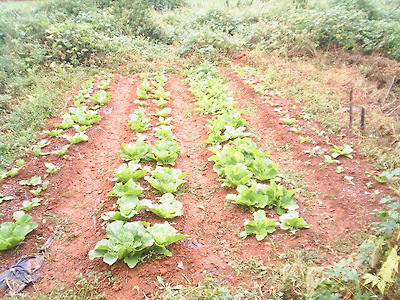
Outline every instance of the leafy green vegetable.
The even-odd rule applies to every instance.
[[[158,121],[157,125],[169,125],[173,119],[172,117],[165,118],[163,117],[159,117],[159,123]]]
[[[48,134],[49,136],[56,137],[60,136],[63,131],[63,129],[55,129],[50,131],[48,130],[43,131],[44,134]]]
[[[49,181],[44,181],[43,183],[42,181],[42,186],[41,186],[36,189],[34,189],[30,190],[30,192],[37,196],[43,191],[46,191],[48,187],[49,183]]]
[[[21,243],[25,239],[26,235],[36,228],[38,226],[32,221],[32,217],[28,215],[21,211],[18,211],[13,214],[13,216],[16,222],[5,222],[1,224],[0,229],[0,250],[5,250],[10,249],[16,246]]]
[[[101,118],[97,111],[95,110],[88,109],[88,107],[86,106],[83,106],[79,107],[70,107],[69,109],[71,116],[70,118],[75,122],[79,123],[82,125],[91,125],[101,120]]]
[[[27,211],[28,211],[34,208],[35,207],[39,206],[42,200],[43,199],[39,198],[36,197],[29,201],[30,200],[27,200],[23,201],[21,209]]]
[[[24,160],[22,159],[18,160],[17,159],[16,164],[17,166],[12,168],[3,175],[5,177],[15,177],[24,166]]]
[[[22,180],[18,183],[21,185],[36,186],[42,184],[42,181],[41,176],[34,176],[29,180]]]
[[[108,196],[114,196],[119,197],[132,195],[137,196],[141,196],[143,191],[143,189],[138,182],[132,179],[130,179],[125,183],[121,183],[123,182],[116,183],[112,191],[108,193]]]
[[[89,100],[98,105],[103,105],[108,102],[111,98],[112,96],[111,92],[107,92],[103,90],[100,90],[92,96]]]
[[[183,215],[183,206],[181,202],[175,199],[174,195],[170,193],[165,193],[159,200],[160,204],[151,204],[148,206],[151,212],[152,212],[161,217],[167,219],[172,218]]]
[[[156,142],[154,147],[152,148],[151,153],[148,157],[153,159],[157,161],[157,164],[164,165],[168,164],[170,165],[174,165],[175,161],[179,154],[182,149],[178,147],[178,145],[176,141],[172,140],[161,140]]]
[[[243,163],[239,163],[235,165],[229,165],[224,168],[225,178],[222,178],[223,183],[223,187],[225,184],[226,186],[235,187],[239,185],[243,185],[248,184],[252,175],[252,174]]]
[[[62,136],[66,139],[71,143],[69,144],[77,144],[86,141],[88,141],[89,137],[84,133],[86,132],[78,132],[80,133],[76,133],[74,136],[70,136],[66,134],[65,134]]]
[[[170,126],[167,126],[163,125],[156,128],[155,137],[160,138],[158,139],[169,140],[174,140],[175,138],[173,134]]]
[[[332,157],[335,158],[336,158],[340,156],[344,156],[349,158],[352,159],[353,157],[351,154],[353,151],[352,147],[350,145],[346,144],[343,146],[335,146],[335,148],[330,150],[333,152]]]
[[[143,200],[139,200],[138,196],[134,195],[130,194],[132,195],[125,195],[118,199],[117,202],[119,209],[120,214],[123,218],[127,219],[131,218],[139,213],[140,210],[146,207],[151,203],[150,201],[145,199]]]
[[[66,129],[70,128],[74,125],[75,121],[72,119],[72,115],[68,113],[65,113],[61,118],[64,120],[60,123],[53,123],[53,125],[62,129]]]
[[[144,117],[144,112],[143,108],[138,108],[140,109],[135,110],[135,113],[130,115],[130,121],[128,122],[128,126],[129,126],[134,130],[137,132],[143,132],[149,130],[150,123],[150,119]]]
[[[0,194],[0,204],[5,201],[9,201],[14,199],[14,197],[12,196],[6,196],[1,193]]]
[[[394,179],[398,179],[397,175],[398,176],[400,176],[400,168],[397,168],[391,171],[384,171],[378,176],[376,176],[374,177],[376,181],[377,181],[380,183],[385,183],[390,181]]]
[[[178,191],[180,185],[186,182],[183,178],[189,173],[187,172],[182,173],[181,169],[176,169],[165,167],[161,167],[157,166],[155,170],[151,172],[152,176],[145,176],[145,180],[149,182],[152,186],[160,192],[164,194],[165,193],[174,193]]]
[[[136,161],[131,161],[127,164],[123,164],[118,167],[115,171],[116,180],[123,182],[127,182],[129,179],[136,180],[142,176],[146,173],[150,171],[150,167],[145,167],[142,169],[140,164],[136,163]]]
[[[43,153],[42,154],[41,149],[50,144],[50,142],[46,139],[44,139],[40,141],[35,145],[34,146],[33,145],[31,149],[35,156],[39,156],[51,154],[49,153]]]
[[[68,149],[71,145],[69,144],[65,145],[61,148],[62,149],[52,151],[51,154],[64,155]]]
[[[262,181],[270,180],[275,178],[279,173],[277,169],[278,168],[277,164],[273,162],[273,161],[266,157],[257,157],[257,158],[250,162],[249,169],[254,175],[256,178]]]
[[[146,142],[144,137],[140,137],[136,142],[132,142],[128,144],[123,143],[121,149],[121,153],[120,155],[123,160],[128,161],[133,160],[138,161],[142,159],[147,159],[147,155],[152,152],[151,151],[151,144],[148,142]]]
[[[107,235],[107,239],[102,240],[97,243],[95,249],[89,251],[89,258],[93,259],[97,257],[103,257],[104,262],[110,265],[114,264],[119,259],[123,259],[126,264],[131,268],[135,267],[142,259],[142,253],[151,249],[155,242],[152,236],[147,231],[141,222],[129,222],[125,223],[122,221],[115,221],[108,224],[106,229]]]
[[[131,268],[135,267],[139,262],[143,261],[143,255],[154,250],[156,253],[171,256],[171,252],[166,249],[167,246],[187,236],[180,234],[167,222],[163,224],[155,224],[154,226],[146,228],[143,224],[148,225],[146,222],[129,222],[125,223],[119,220],[108,224],[106,229],[107,233],[107,239],[103,239],[97,243],[95,249],[89,251],[89,258],[93,259],[97,257],[103,257],[104,262],[111,265],[119,259],[123,259],[126,264]]]
[[[153,226],[148,228],[147,230],[154,239],[155,243],[154,244],[154,249],[157,254],[162,254],[168,256],[172,256],[172,253],[165,247],[167,247],[174,242],[178,241],[188,236],[181,234],[167,222],[161,224],[156,224]]]
[[[276,229],[276,223],[272,220],[266,217],[265,211],[261,210],[257,210],[253,215],[255,219],[251,221],[245,220],[244,224],[245,230],[245,231],[240,233],[240,237],[245,238],[250,234],[254,234],[256,235],[256,239],[259,241],[263,240],[268,234],[273,233]]]
[[[55,174],[56,172],[62,168],[62,166],[58,167],[52,163],[44,162],[46,163],[44,163],[47,169],[46,171],[51,174]]]
[[[227,194],[227,199],[234,201],[237,204],[251,207],[264,208],[267,206],[273,205],[275,203],[275,199],[269,197],[268,191],[270,186],[263,184],[254,184],[250,187],[244,186],[245,185],[240,185],[237,187],[238,195],[232,194]]]
[[[303,218],[299,218],[299,215],[297,211],[292,210],[280,216],[280,220],[281,224],[280,225],[281,229],[286,230],[290,230],[291,233],[294,233],[298,230],[296,229],[310,228],[310,225],[305,222]]]
[[[170,108],[164,108],[164,109],[157,111],[155,115],[159,117],[164,117],[164,118],[168,116],[171,113],[172,109]]]

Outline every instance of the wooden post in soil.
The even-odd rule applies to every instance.
[[[349,125],[350,131],[352,130],[353,118],[353,87],[350,91],[350,96],[349,113]]]
[[[364,134],[365,126],[365,108],[363,105],[361,108],[361,114],[360,123],[361,133]]]

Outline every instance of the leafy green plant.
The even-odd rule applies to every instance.
[[[274,179],[279,173],[277,169],[278,168],[277,164],[270,159],[266,157],[258,157],[249,163],[248,169],[249,169],[253,174],[256,178],[262,181],[265,181]]]
[[[332,155],[333,158],[336,158],[340,156],[344,156],[349,158],[352,159],[353,157],[351,154],[353,151],[352,147],[350,145],[346,144],[343,146],[334,146],[336,147],[330,150],[333,152]]]
[[[15,177],[24,166],[24,160],[22,159],[16,161],[16,167],[11,168],[9,171],[5,172],[3,176],[1,177]]]
[[[42,153],[41,150],[43,148],[50,144],[50,141],[46,140],[48,139],[44,139],[40,141],[36,144],[37,145],[32,146],[31,150],[34,154],[36,156],[41,156],[51,154],[49,153]]]
[[[130,121],[128,122],[128,126],[129,126],[134,130],[137,132],[143,132],[149,130],[150,123],[150,119],[144,117],[144,112],[143,108],[140,108],[134,111],[136,112],[130,116]]]
[[[171,129],[171,126],[162,125],[157,128],[156,127],[155,136],[156,137],[163,140],[174,140],[175,138]]]
[[[396,179],[399,179],[400,173],[400,168],[396,168],[396,169],[389,171],[384,171],[379,175],[374,177],[376,181],[377,181],[380,183],[384,183],[389,182]]]
[[[258,184],[254,184],[250,187],[243,185],[239,185],[237,188],[238,194],[228,194],[226,198],[236,203],[237,204],[252,207],[260,208],[264,208],[275,203],[275,199],[269,197],[268,189],[269,185],[262,184],[256,183]]]
[[[147,207],[151,210],[150,211],[163,218],[168,219],[183,215],[183,206],[181,202],[175,199],[174,195],[170,193],[165,193],[159,200],[160,204],[151,204]]]
[[[170,108],[165,108],[161,110],[160,110],[155,113],[156,116],[160,117],[164,117],[164,118],[168,116],[171,113],[172,109]]]
[[[44,181],[41,186],[36,189],[34,189],[30,190],[30,192],[37,196],[41,194],[40,193],[43,191],[46,191],[48,187],[49,183],[49,181]]]
[[[29,180],[22,180],[18,183],[21,185],[36,186],[42,184],[42,180],[41,176],[34,176]]]
[[[31,200],[27,200],[23,201],[21,209],[22,210],[28,211],[34,208],[35,207],[39,206],[41,203],[42,199],[36,197]]]
[[[5,201],[9,201],[14,199],[14,197],[12,196],[6,196],[1,193],[0,194],[0,204]]]
[[[253,215],[255,220],[249,221],[250,220],[245,220],[244,224],[245,230],[238,235],[241,237],[246,239],[247,235],[252,234],[256,235],[256,239],[259,241],[263,240],[268,234],[273,233],[276,229],[276,223],[272,220],[266,217],[265,211],[261,210],[257,210]]]
[[[126,264],[131,268],[135,267],[143,258],[141,257],[144,252],[149,250],[154,244],[154,239],[147,231],[141,222],[129,222],[125,223],[119,220],[108,224],[106,229],[107,233],[107,239],[104,239],[98,242],[93,250],[89,251],[89,258],[93,259],[97,257],[103,257],[104,262],[110,265],[114,264],[119,259],[123,259]]]
[[[63,129],[54,129],[50,131],[48,130],[43,131],[44,134],[48,134],[48,135],[53,137],[57,137],[61,135],[63,131]]]
[[[16,246],[21,243],[25,239],[26,235],[36,228],[38,226],[32,221],[32,217],[28,215],[21,211],[17,211],[12,215],[16,222],[5,222],[0,225],[0,250],[5,250],[10,249]]]
[[[147,231],[150,233],[154,240],[154,251],[158,254],[168,256],[172,256],[172,252],[167,249],[169,245],[188,236],[181,234],[166,221],[165,223],[161,224],[156,224],[153,226],[147,228]]]
[[[103,90],[100,90],[94,94],[89,100],[98,105],[103,105],[107,103],[111,98],[112,96],[111,92],[107,92]]]
[[[146,160],[147,158],[148,160],[148,154],[151,153],[151,144],[148,142],[146,142],[144,137],[139,137],[136,142],[132,142],[128,144],[123,143],[121,148],[120,155],[123,160],[128,161],[132,160],[133,161],[138,161],[142,159]]]
[[[46,172],[48,172],[50,174],[54,174],[59,170],[63,167],[62,166],[58,167],[52,163],[45,162],[45,164],[44,162],[46,168],[47,168]]]
[[[86,141],[88,141],[89,137],[84,133],[86,132],[79,132],[72,136],[65,134],[64,133],[63,137],[68,140],[70,144],[77,144]]]
[[[287,117],[285,118],[280,118],[280,120],[284,122],[286,125],[290,125],[294,124],[297,120],[294,118]]]
[[[141,196],[143,191],[143,189],[139,183],[131,178],[126,182],[125,183],[121,182],[116,183],[112,191],[108,193],[108,196],[112,196],[119,197],[134,195],[135,196]]]
[[[245,185],[249,183],[251,178],[252,174],[247,168],[244,164],[240,163],[233,165],[228,165],[224,167],[224,171],[225,177],[220,180],[224,182],[222,185],[225,186],[235,187],[239,185]]]
[[[161,140],[156,142],[150,153],[148,157],[157,161],[157,164],[162,165],[174,165],[175,161],[179,154],[182,149],[178,147],[177,141],[173,140]]]
[[[51,154],[64,155],[68,149],[71,145],[72,144],[66,144],[68,145],[64,145],[61,149],[52,151]]]
[[[111,211],[111,214],[108,214],[109,219],[114,220],[125,220],[131,218],[139,213],[142,209],[146,207],[151,203],[150,201],[145,199],[141,200],[139,198],[137,195],[130,194],[128,195],[124,195],[120,197],[117,201],[119,211],[115,213]]]
[[[89,251],[89,258],[93,259],[97,257],[103,257],[103,261],[110,265],[114,264],[118,259],[123,259],[126,264],[131,268],[135,267],[139,262],[143,261],[144,257],[143,255],[154,250],[158,254],[169,256],[173,254],[166,248],[171,244],[187,236],[180,234],[167,222],[163,224],[156,224],[152,226],[145,222],[131,222],[115,221],[107,225],[107,239],[102,240],[97,243],[95,249]]]
[[[123,182],[126,182],[131,179],[136,180],[151,170],[147,167],[142,168],[140,164],[139,164],[135,161],[131,161],[127,163],[129,164],[123,164],[118,167],[115,171],[116,180]]]
[[[153,187],[163,194],[168,193],[176,193],[181,185],[187,181],[183,179],[189,172],[183,172],[179,169],[170,168],[166,167],[161,167],[157,166],[154,171],[150,172],[152,176],[145,176],[145,180],[149,182]]]
[[[163,118],[165,117],[159,117],[158,120],[159,118],[159,123],[158,121],[157,125],[168,125],[172,122],[173,118],[171,117]]]
[[[281,229],[286,230],[290,230],[291,233],[295,233],[298,229],[303,229],[310,228],[310,225],[305,222],[303,218],[300,218],[298,212],[293,210],[290,210],[290,211],[286,213],[281,215],[279,219],[280,219],[280,225]]]

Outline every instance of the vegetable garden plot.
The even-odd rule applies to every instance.
[[[233,286],[259,284],[264,293],[268,295],[268,287],[265,283],[269,273],[255,273],[250,262],[257,262],[262,266],[270,266],[281,262],[280,257],[287,254],[290,249],[316,254],[312,260],[343,255],[332,246],[332,232],[350,231],[358,221],[349,219],[348,211],[357,216],[365,215],[369,208],[344,206],[343,194],[352,197],[363,189],[355,190],[333,168],[329,174],[335,181],[335,189],[344,191],[331,200],[326,197],[327,190],[314,203],[304,195],[305,188],[297,188],[295,202],[292,184],[285,171],[294,169],[305,169],[311,174],[304,181],[326,185],[329,181],[318,172],[324,172],[323,155],[313,155],[298,151],[294,157],[282,147],[297,136],[281,118],[288,118],[266,103],[238,78],[227,70],[220,73],[228,78],[227,83],[234,95],[224,89],[229,98],[222,105],[223,109],[205,96],[201,109],[210,109],[216,116],[200,115],[196,110],[195,99],[181,77],[168,74],[163,90],[154,93],[153,74],[131,77],[114,76],[109,89],[113,96],[100,113],[102,120],[87,131],[89,142],[71,146],[62,159],[59,155],[48,165],[38,161],[54,156],[44,154],[36,159],[24,159],[29,168],[22,168],[16,177],[6,179],[7,185],[27,179],[32,185],[23,188],[36,190],[44,184],[33,185],[39,180],[33,177],[49,173],[50,182],[40,205],[31,211],[34,221],[39,224],[18,250],[28,253],[41,239],[57,228],[57,236],[48,254],[51,259],[43,267],[42,291],[61,282],[69,285],[79,272],[86,276],[92,271],[102,279],[97,288],[111,298],[131,298],[138,299],[162,294],[158,277],[174,286],[200,282],[208,275]],[[119,246],[118,238],[124,236],[124,241],[141,241],[136,247],[120,257],[107,250],[112,246]],[[353,172],[354,182],[359,185],[358,170],[351,165],[355,163],[342,155],[332,159],[340,161],[346,172]],[[1,264],[15,261],[15,254],[6,251]],[[253,116],[245,110],[250,102],[261,113]],[[313,225],[310,229],[297,231],[294,236],[290,232],[306,226],[300,218]],[[324,139],[311,130],[310,137],[322,144]],[[235,110],[225,115],[222,111],[235,104]],[[41,154],[54,151],[40,145]],[[4,185],[1,191],[5,198],[10,195]],[[211,88],[214,94],[223,97],[220,90]],[[89,260],[89,252],[91,257],[102,256],[107,263],[98,258]],[[274,144],[265,145],[269,138],[274,138]],[[300,205],[298,216],[293,209]],[[167,230],[172,238],[164,239]],[[162,255],[150,256],[153,250]],[[4,199],[2,205],[8,205],[9,199]],[[102,218],[102,214],[109,219],[107,224]],[[299,141],[297,147],[307,147]],[[303,161],[310,161],[312,165],[306,165]],[[247,176],[251,183],[243,181]],[[285,133],[279,136],[277,130]],[[212,79],[217,84],[222,82]]]

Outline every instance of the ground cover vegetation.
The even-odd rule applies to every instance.
[[[85,258],[97,266],[99,257],[113,270],[111,277],[101,272],[74,276],[72,288],[59,286],[50,291],[40,288],[21,296],[28,298],[82,299],[106,297],[119,289],[106,289],[107,284],[115,284],[120,259],[131,269],[143,268],[171,256],[185,245],[200,249],[183,223],[195,207],[201,213],[210,213],[206,201],[188,205],[187,195],[194,196],[203,187],[191,179],[196,170],[181,170],[182,161],[190,158],[190,150],[182,146],[184,135],[177,122],[194,115],[204,122],[205,137],[196,149],[205,153],[201,164],[213,185],[199,199],[219,196],[233,217],[212,238],[233,231],[237,249],[215,250],[219,260],[233,257],[245,245],[274,247],[274,241],[303,240],[309,230],[321,234],[318,227],[324,220],[313,220],[309,203],[321,190],[311,193],[296,168],[278,162],[274,153],[292,155],[297,144],[304,168],[313,167],[311,174],[324,167],[341,177],[343,189],[356,188],[371,199],[371,215],[361,237],[351,237],[351,250],[336,251],[336,257],[321,266],[296,248],[271,254],[275,263],[244,257],[242,266],[228,263],[240,278],[241,272],[252,274],[244,285],[218,279],[217,266],[199,279],[185,277],[185,284],[168,283],[159,274],[150,292],[137,287],[141,298],[184,299],[393,299],[399,298],[400,172],[400,6],[396,0],[324,0],[234,0],[219,1],[145,0],[54,0],[0,3],[0,203],[1,207],[0,250],[23,249],[27,239],[35,247],[35,232],[45,225],[56,180],[71,156],[80,159],[86,155],[73,156],[75,149],[96,139],[96,133],[118,104],[108,105],[120,90],[109,87],[124,75],[135,76],[130,83],[135,93],[131,112],[124,125],[131,133],[119,141],[119,165],[99,192],[104,198],[91,215],[94,220],[101,210],[101,228],[106,237],[93,244],[85,244]],[[279,140],[269,141],[267,147],[254,122],[265,109],[276,115],[277,124],[291,140],[276,150]],[[171,96],[173,89],[167,89],[170,80],[178,77],[191,95],[195,109],[184,112]],[[355,115],[366,108],[366,124],[349,126],[349,93],[354,97]],[[230,84],[232,80],[251,93],[249,98],[240,100]],[[367,158],[374,168],[359,175],[349,164],[363,165]],[[317,245],[313,250],[319,256],[326,245]],[[178,272],[186,269],[178,253]],[[325,197],[339,201],[334,192]],[[55,120],[43,130],[50,117]],[[317,206],[326,208],[319,198]]]

